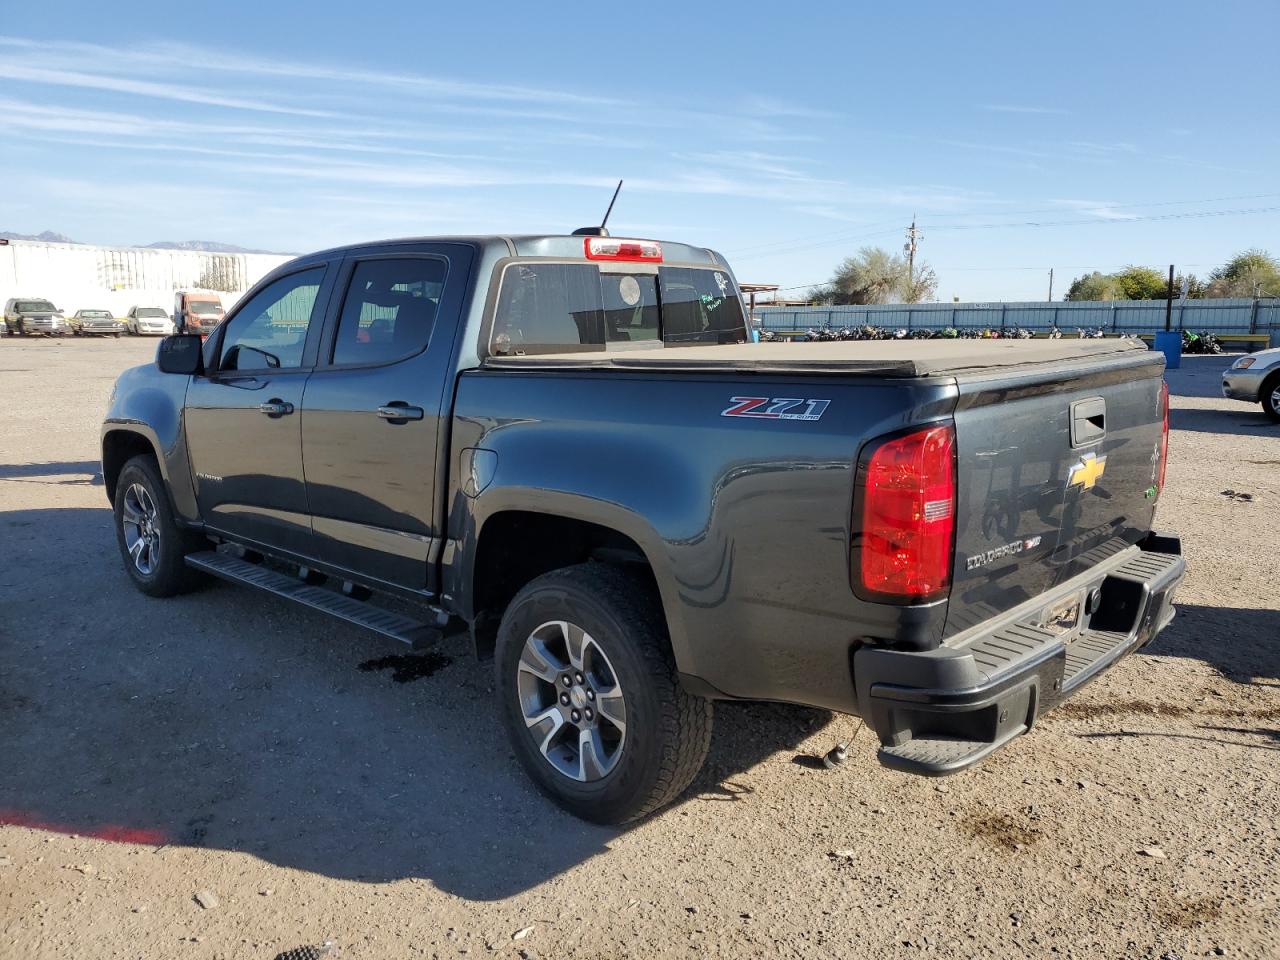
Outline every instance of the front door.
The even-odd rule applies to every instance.
[[[367,577],[418,591],[435,592],[434,567],[440,544],[436,481],[441,422],[451,352],[471,263],[471,248],[441,243],[422,247],[412,254],[397,253],[356,257],[344,266],[345,290],[335,324],[326,334],[317,366],[307,383],[301,418],[303,457],[317,559]]]
[[[263,287],[229,317],[208,376],[194,377],[187,393],[186,430],[190,464],[201,516],[208,527],[243,539],[305,555],[310,552],[312,538],[304,485],[299,411],[306,382],[313,367],[323,313],[328,297],[327,264],[302,268]]]

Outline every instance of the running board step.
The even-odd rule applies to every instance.
[[[943,776],[966,768],[1002,746],[1015,736],[1025,731],[1025,726],[1010,732],[993,742],[938,736],[917,737],[896,746],[882,745],[877,757],[883,766],[914,774],[929,776]]]
[[[227,554],[209,550],[186,555],[186,565],[232,582],[247,585],[297,602],[345,621],[418,648],[434,644],[444,636],[441,629],[314,585]]]

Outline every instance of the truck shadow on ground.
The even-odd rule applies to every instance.
[[[11,481],[41,483],[60,485],[93,485],[102,486],[101,465],[98,461],[77,461],[73,462],[55,462],[12,464],[0,464],[0,481]]]
[[[1177,613],[1173,623],[1143,650],[1152,654],[1184,657],[1202,660],[1233,682],[1244,684],[1275,685],[1280,678],[1280,609],[1253,609],[1218,607],[1178,602],[1175,598]]]
[[[440,647],[430,669],[397,684],[392,673],[404,648],[275,599],[217,582],[181,598],[155,601],[135,592],[121,568],[108,509],[67,508],[0,512],[0,733],[6,771],[0,779],[0,822],[120,841],[241,851],[281,866],[370,883],[418,876],[459,897],[485,901],[512,896],[605,853],[619,831],[583,823],[559,811],[530,785],[511,756],[495,715],[489,664],[475,664],[464,638]],[[733,704],[720,709],[710,758],[693,789],[660,817],[678,815],[679,805],[750,799],[750,786],[738,775],[777,751],[788,751],[831,718],[824,712],[786,706]]]

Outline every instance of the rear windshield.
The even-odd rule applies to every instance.
[[[222,312],[222,306],[218,303],[207,301],[189,301],[188,306],[191,312],[199,314],[217,314]]]
[[[166,318],[167,314],[162,310],[158,308],[138,308],[135,315],[139,318]]]
[[[49,301],[43,300],[23,300],[15,302],[15,310],[19,312],[55,312],[55,309]]]
[[[742,303],[728,273],[706,268],[660,267],[656,273],[627,270],[626,264],[558,263],[525,262],[509,265],[503,273],[491,344],[495,353],[508,355],[626,349],[634,345],[642,347],[745,342],[746,334]]]

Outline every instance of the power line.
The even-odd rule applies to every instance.
[[[1280,206],[1242,208],[1213,211],[1199,211],[1171,214],[1163,214],[1106,219],[1094,217],[1080,219],[1053,221],[1029,221],[1009,223],[961,224],[951,225],[936,225],[931,229],[952,230],[1017,228],[1036,228],[1054,226],[1087,225],[1109,225],[1185,219],[1196,219],[1222,216],[1262,214],[1280,211]]]
[[[777,252],[793,252],[825,246],[839,242],[852,242],[884,236],[897,231],[885,230],[872,233],[862,234],[858,232],[848,234],[838,231],[822,234],[810,234],[804,237],[724,251],[739,261],[758,259],[765,254],[754,251]],[[1280,193],[1261,193],[1194,199],[1098,204],[1099,209],[1126,209],[1225,202],[1236,200],[1280,197]],[[1062,207],[1015,211],[979,210],[930,214],[932,219],[979,216],[1026,216],[1041,213],[1059,213]],[[1033,225],[1051,225],[1121,222],[1131,222],[1152,218],[1142,217],[1127,217],[1110,220],[1095,217],[1081,220],[1039,223]],[[945,224],[935,224],[934,229],[968,229],[968,225],[949,226]],[[894,221],[881,221],[862,225],[866,229]],[[1224,215],[1229,212],[1205,211],[1201,215]],[[974,229],[1006,225],[1006,224],[975,225]],[[740,256],[750,252],[752,256]],[[1261,208],[1268,211],[1276,208]],[[1167,215],[1171,218],[1182,215]],[[1012,227],[1022,224],[1007,224]]]

